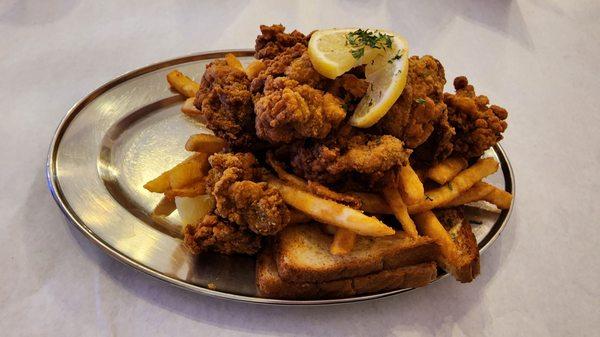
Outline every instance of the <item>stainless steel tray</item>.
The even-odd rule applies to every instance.
[[[205,127],[185,117],[179,110],[183,99],[169,89],[164,76],[171,70],[177,68],[199,80],[207,63],[232,51],[246,64],[252,59],[252,50],[235,50],[202,53],[170,60],[147,66],[123,75],[98,88],[73,106],[60,124],[50,147],[47,164],[48,186],[55,200],[69,221],[94,242],[115,258],[148,274],[175,285],[195,292],[221,298],[264,304],[313,305],[353,302],[383,297],[412,290],[404,289],[350,298],[298,301],[261,298],[257,296],[254,278],[254,259],[249,257],[206,254],[195,257],[189,254],[182,248],[179,229],[180,223],[175,215],[160,223],[153,221],[148,215],[161,196],[148,192],[141,187],[147,181],[186,157],[184,145],[189,134],[206,131]],[[481,252],[492,244],[508,221],[510,210],[497,214],[472,210],[469,215],[484,223],[473,226]],[[513,176],[509,161],[499,144],[486,154],[495,157],[501,162],[501,170],[489,178],[491,182],[514,194]],[[209,282],[216,286],[216,290],[208,289]]]

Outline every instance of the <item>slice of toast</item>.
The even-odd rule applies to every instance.
[[[480,272],[480,258],[478,245],[470,224],[464,216],[462,209],[458,208],[436,211],[436,214],[441,222],[448,231],[457,248],[458,254],[451,259],[440,254],[437,260],[439,266],[454,276],[455,279],[463,283],[472,282]]]
[[[258,255],[256,270],[256,282],[260,296],[269,298],[290,299],[339,298],[403,288],[411,288],[425,286],[437,278],[437,268],[435,263],[431,262],[408,266],[404,266],[352,278],[347,278],[323,282],[288,282],[283,280],[278,272],[272,249],[266,249]]]
[[[439,254],[439,246],[431,239],[427,237],[413,238],[403,232],[390,236],[376,238],[372,237],[358,237],[352,252],[348,254],[339,256],[333,255],[329,252],[333,237],[323,232],[318,225],[313,223],[287,227],[282,231],[278,237],[274,254],[279,275],[286,282],[302,283],[307,282],[323,282],[365,275],[399,267],[434,261]]]

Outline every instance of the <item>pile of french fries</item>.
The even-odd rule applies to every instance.
[[[433,238],[439,244],[444,255],[451,258],[458,251],[450,235],[431,210],[458,206],[480,201],[491,203],[499,209],[508,209],[511,205],[513,195],[481,180],[497,171],[499,164],[494,158],[482,158],[469,167],[465,158],[451,157],[424,171],[417,172],[409,165],[403,166],[389,178],[391,182],[380,194],[370,193],[339,193],[315,182],[307,181],[286,171],[283,165],[275,160],[271,153],[267,153],[267,162],[277,175],[268,180],[269,186],[278,189],[286,203],[293,208],[292,223],[315,220],[325,225],[328,231],[334,235],[330,250],[333,255],[344,255],[352,251],[357,235],[378,237],[395,234],[395,230],[378,219],[377,215],[394,214],[404,231],[413,238],[423,235]],[[177,209],[185,223],[197,222],[214,209],[214,199],[205,192],[205,177],[209,168],[208,158],[210,154],[223,150],[227,144],[221,139],[213,135],[199,134],[190,137],[185,145],[186,150],[194,152],[192,156],[144,185],[148,191],[165,194],[153,212],[152,216],[167,216]],[[181,109],[184,113],[191,116],[198,116],[199,112],[192,103],[200,85],[175,69],[167,75],[167,80],[173,89],[188,98]],[[224,58],[229,65],[246,72],[251,79],[265,66],[261,61],[254,61],[245,70],[235,55],[229,54]],[[430,180],[436,187],[426,190],[423,184]]]
[[[226,143],[221,139],[213,135],[204,134],[190,135],[185,147],[189,151],[195,152],[185,160],[146,183],[143,188],[151,192],[164,194],[162,198],[151,213],[152,218],[162,218],[168,216],[177,209],[181,218],[184,223],[194,223],[201,220],[204,216],[214,209],[214,199],[206,193],[205,179],[210,167],[208,157],[213,153],[223,150]]]
[[[309,184],[302,179],[283,170],[281,164],[275,161],[268,154],[267,161],[280,178],[268,181],[270,185],[278,189],[286,203],[308,215],[319,222],[333,226],[335,234],[330,250],[332,254],[341,255],[349,253],[352,249],[357,235],[374,236],[382,236],[394,234],[394,230],[382,222],[377,217],[366,215],[392,214],[396,217],[405,232],[415,238],[422,234],[435,239],[442,247],[443,252],[454,254],[456,248],[449,234],[433,213],[432,209],[458,206],[482,200],[495,205],[499,209],[506,209],[510,207],[512,198],[511,194],[481,180],[498,170],[498,162],[492,158],[483,158],[468,168],[466,161],[460,165],[455,164],[462,159],[450,158],[429,169],[423,176],[438,183],[439,187],[425,191],[423,181],[410,165],[405,166],[392,178],[392,183],[383,190],[381,195],[372,193],[348,193],[360,200],[361,208],[358,210],[336,201],[341,199],[338,192],[332,191],[318,195],[308,188]]]

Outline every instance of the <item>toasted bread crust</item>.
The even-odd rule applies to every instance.
[[[322,232],[318,226],[309,224],[289,227],[280,234],[276,243],[275,258],[279,275],[284,281],[296,283],[313,282],[323,282],[359,276],[405,266],[434,261],[439,254],[439,247],[432,239],[425,237],[413,238],[402,232],[392,236],[379,238],[359,237],[352,252],[344,256],[334,256],[329,253],[332,237]],[[301,254],[310,254],[311,258],[306,258]]]
[[[437,278],[437,268],[434,262],[396,268],[353,278],[347,278],[325,282],[286,282],[278,275],[276,262],[271,249],[267,249],[258,255],[256,270],[258,291],[260,296],[269,298],[290,299],[339,298],[384,291],[388,291],[403,288],[411,288],[425,286]]]
[[[472,231],[471,226],[466,219],[463,219],[460,229],[456,232],[456,236],[453,240],[458,248],[458,256],[452,261],[445,259],[440,253],[438,260],[438,264],[445,270],[454,276],[455,279],[463,283],[467,283],[473,281],[480,272],[480,260],[479,251],[476,239]]]

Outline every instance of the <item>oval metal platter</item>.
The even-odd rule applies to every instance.
[[[73,106],[60,124],[50,147],[47,164],[48,186],[56,202],[70,222],[92,241],[118,260],[159,279],[191,291],[220,298],[264,304],[299,305],[317,305],[353,302],[384,297],[412,290],[404,289],[348,298],[298,301],[262,298],[257,295],[254,270],[255,262],[252,257],[211,254],[192,256],[182,247],[179,221],[176,214],[158,222],[148,216],[162,196],[143,190],[143,184],[186,157],[184,145],[189,135],[208,131],[204,126],[188,118],[179,111],[184,98],[171,91],[165,79],[167,73],[176,68],[199,81],[206,64],[232,51],[245,64],[252,60],[253,50],[232,50],[203,53],[169,60],[141,68],[123,75],[98,88]],[[509,219],[510,210],[497,213],[468,209],[467,216],[482,224],[472,225],[482,252],[497,239]],[[510,164],[499,144],[485,154],[501,162],[501,169],[488,180],[514,194],[514,180]]]

